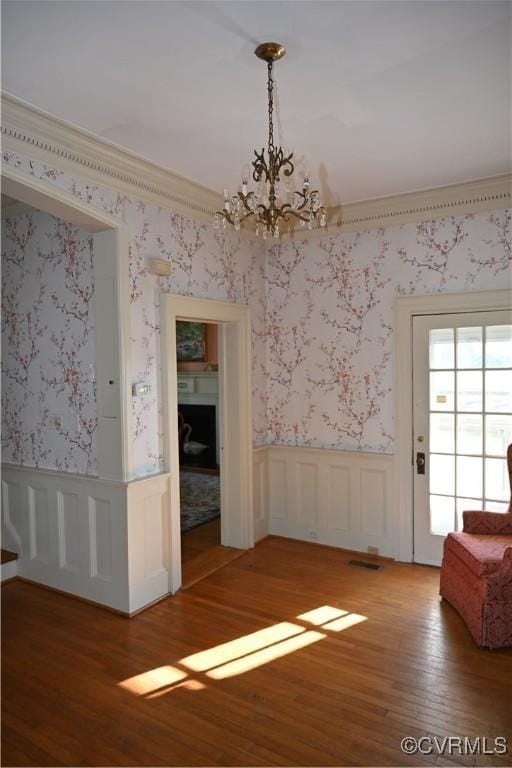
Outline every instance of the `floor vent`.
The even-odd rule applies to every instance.
[[[374,563],[365,561],[357,560],[350,560],[347,564],[354,566],[368,569],[377,570],[381,568],[381,565]]]

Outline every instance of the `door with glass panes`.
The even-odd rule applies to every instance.
[[[462,511],[467,510],[485,510],[506,512],[510,495],[507,466],[505,460],[507,445],[512,442],[512,312],[498,311],[413,317],[413,410],[414,532],[414,562],[440,566],[444,538],[448,532],[462,530]]]

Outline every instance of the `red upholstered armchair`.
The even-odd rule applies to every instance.
[[[445,540],[440,585],[440,595],[453,605],[464,619],[476,643],[482,647],[497,648],[512,645],[512,443],[507,450],[508,467],[511,486],[511,500],[507,514],[478,511],[464,511],[463,516],[463,532],[449,534]]]

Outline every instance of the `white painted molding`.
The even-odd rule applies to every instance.
[[[366,553],[369,547],[376,548],[381,556],[395,557],[395,517],[393,499],[393,456],[386,454],[315,449],[284,446],[267,446],[267,452],[269,533]]]
[[[18,152],[72,175],[88,179],[96,184],[196,218],[211,221],[212,214],[222,206],[222,198],[220,194],[148,161],[101,138],[32,107],[7,94],[2,95],[2,141],[4,151]],[[512,177],[509,173],[446,186],[363,201],[347,203],[329,210],[327,230],[319,229],[303,232],[297,228],[284,237],[308,239],[343,232],[361,231],[387,226],[508,207],[511,203]],[[241,235],[253,238],[253,233],[242,229]]]
[[[6,165],[2,174],[2,188],[4,193],[36,208],[75,224],[94,233],[95,241],[94,277],[96,297],[95,319],[96,335],[96,365],[98,388],[98,465],[100,477],[126,480],[131,477],[133,467],[132,421],[130,314],[129,299],[129,234],[127,226],[120,220],[93,207],[64,190]],[[108,413],[104,412],[104,404],[108,402]]]
[[[87,178],[97,184],[189,215],[210,219],[222,203],[221,195],[121,148],[95,135],[48,114],[5,93],[2,96],[2,143],[4,151],[17,151],[58,169]]]
[[[268,474],[268,446],[261,446],[253,448],[253,500],[254,522],[254,538],[256,543],[267,536],[269,532],[268,505],[269,499]]]
[[[219,341],[219,405],[221,497],[221,544],[244,549],[252,547],[254,543],[251,393],[251,348],[250,311],[247,305],[161,293],[160,300],[161,351],[164,459],[166,470],[171,472],[169,503],[169,543],[171,563],[169,592],[175,592],[181,587],[181,561],[179,471],[177,368],[176,357],[176,321],[181,320],[218,323]]]
[[[168,594],[169,553],[166,544],[167,538],[169,475],[164,473],[129,482],[102,480],[98,478],[53,470],[48,470],[4,464],[2,468],[2,531],[12,538],[12,528],[18,545],[10,548],[18,553],[17,572],[19,576],[106,606],[129,615]]]
[[[8,562],[1,565],[0,570],[0,582],[2,583],[11,580],[17,576],[17,561],[13,560]]]
[[[291,236],[295,239],[311,239],[339,233],[361,231],[453,216],[458,216],[509,207],[512,201],[512,174],[503,174],[492,177],[430,189],[346,204],[329,210],[329,223],[327,229],[316,228],[310,232],[294,229]]]
[[[394,402],[396,431],[395,476],[396,532],[396,558],[409,563],[413,558],[413,406],[412,379],[413,364],[412,355],[412,318],[416,315],[428,315],[450,313],[506,310],[512,308],[512,289],[486,291],[471,291],[460,293],[441,293],[429,295],[400,296],[395,299],[395,331],[394,344],[395,352],[394,389]]]

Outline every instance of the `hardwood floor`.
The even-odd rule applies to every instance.
[[[220,518],[195,528],[182,535],[181,539],[182,549],[182,588],[186,589],[244,554],[242,550],[220,545]]]
[[[182,565],[212,547],[220,545],[220,517],[191,530],[181,535]]]
[[[260,766],[403,765],[510,765],[510,756],[404,756],[399,749],[404,736],[505,736],[512,750],[512,649],[489,652],[476,648],[456,611],[437,597],[438,571],[432,568],[385,562],[378,572],[349,566],[350,553],[271,537],[251,551],[189,589],[128,620],[98,608],[16,580],[2,587],[3,637],[3,695],[2,762],[4,766],[23,765]]]

